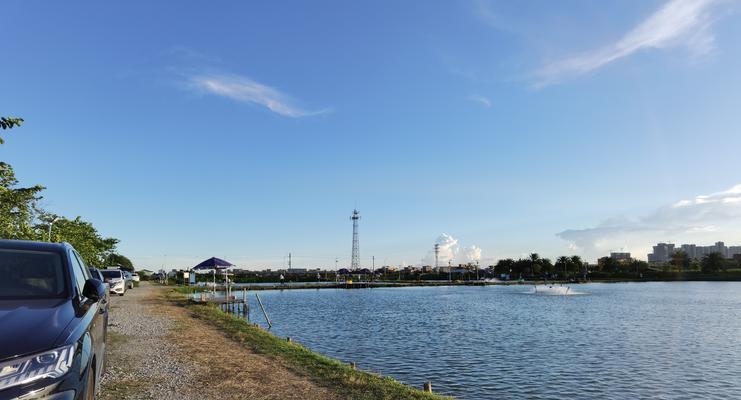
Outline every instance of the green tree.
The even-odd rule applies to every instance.
[[[21,118],[11,117],[0,117],[0,128],[4,130],[20,126],[25,121]],[[0,144],[1,144],[5,143],[1,136],[0,139]]]
[[[56,219],[53,225],[51,237],[51,241],[56,242],[68,242],[74,247],[83,258],[85,262],[91,265],[100,266],[109,255],[114,253],[118,240],[113,238],[105,238],[100,235],[91,223],[83,220],[79,216],[74,219],[69,219],[62,217],[58,217],[52,214],[45,214],[40,218],[47,221]],[[48,223],[41,223],[37,225],[37,230],[41,232],[48,227]]]
[[[120,254],[115,253],[111,253],[106,256],[104,260],[105,266],[118,266],[127,271],[132,272],[134,271],[134,267],[132,262],[126,257]]]
[[[670,262],[674,269],[678,271],[684,271],[689,269],[690,265],[690,260],[686,252],[680,250],[673,253]]]
[[[575,274],[581,274],[584,267],[584,263],[580,256],[576,255],[572,255],[570,259],[570,267],[569,271],[573,272]]]
[[[18,187],[18,182],[12,167],[8,163],[0,162],[0,238],[13,239],[37,239],[37,235],[33,228],[33,222],[37,213],[37,201],[41,198],[40,193],[45,187],[38,185],[30,187]]]
[[[538,253],[531,253],[529,256],[529,268],[530,276],[534,276],[540,272],[541,266],[541,259]]]
[[[612,273],[617,272],[618,268],[618,264],[612,257],[606,256],[598,259],[598,269],[602,272]]]
[[[494,272],[498,275],[505,274],[509,274],[512,272],[515,262],[513,259],[510,258],[506,259],[500,259],[494,267]]]
[[[714,253],[706,254],[702,259],[701,264],[702,272],[707,273],[712,273],[720,271],[721,269],[725,269],[725,260],[722,254],[717,252],[712,252]]]
[[[647,271],[649,266],[647,262],[639,260],[634,259],[630,261],[628,273],[629,272],[636,273],[643,273]]]
[[[555,265],[555,269],[558,273],[562,273],[564,278],[568,275],[568,271],[570,270],[571,258],[570,258],[566,256],[560,256],[556,261]]]
[[[542,258],[539,263],[540,267],[540,272],[548,274],[552,274],[556,271],[554,265],[550,259],[546,258]]]

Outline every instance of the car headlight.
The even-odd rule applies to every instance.
[[[75,351],[75,345],[69,345],[63,347],[37,354],[4,362],[0,362],[0,391],[15,386],[29,383],[36,380],[44,378],[57,378],[62,376],[68,372],[72,364]]]

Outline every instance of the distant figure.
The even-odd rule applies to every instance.
[[[284,275],[282,274],[280,276],[280,280],[282,286],[284,283]]]

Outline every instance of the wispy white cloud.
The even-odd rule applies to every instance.
[[[468,97],[468,100],[478,103],[484,107],[486,108],[490,108],[492,104],[490,99],[484,96],[478,95],[472,95]]]
[[[308,111],[295,105],[291,98],[273,87],[265,85],[243,76],[232,74],[205,74],[189,76],[188,86],[195,90],[232,99],[237,101],[256,104],[265,107],[271,111],[283,116],[296,118],[326,113],[332,111],[328,109],[317,111]]]
[[[684,46],[697,56],[708,54],[714,49],[714,36],[710,29],[714,20],[713,11],[721,0],[671,0],[616,42],[598,49],[549,63],[536,72],[536,80],[535,87],[541,87],[590,72],[641,50],[650,49],[663,49]]]
[[[593,228],[581,229],[571,229],[558,233],[557,236],[569,242],[569,248],[581,250],[584,255],[595,258],[606,255],[610,250],[625,249],[632,252],[640,258],[645,258],[652,244],[660,241],[689,242],[699,244],[708,244],[720,239],[741,245],[741,189],[741,183],[725,191],[683,200],[662,207],[643,217],[631,218],[620,217],[607,220]]]

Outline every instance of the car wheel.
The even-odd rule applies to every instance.
[[[91,365],[88,371],[88,375],[83,398],[86,400],[95,400],[95,372]]]
[[[120,293],[119,296],[124,296],[124,293]]]

